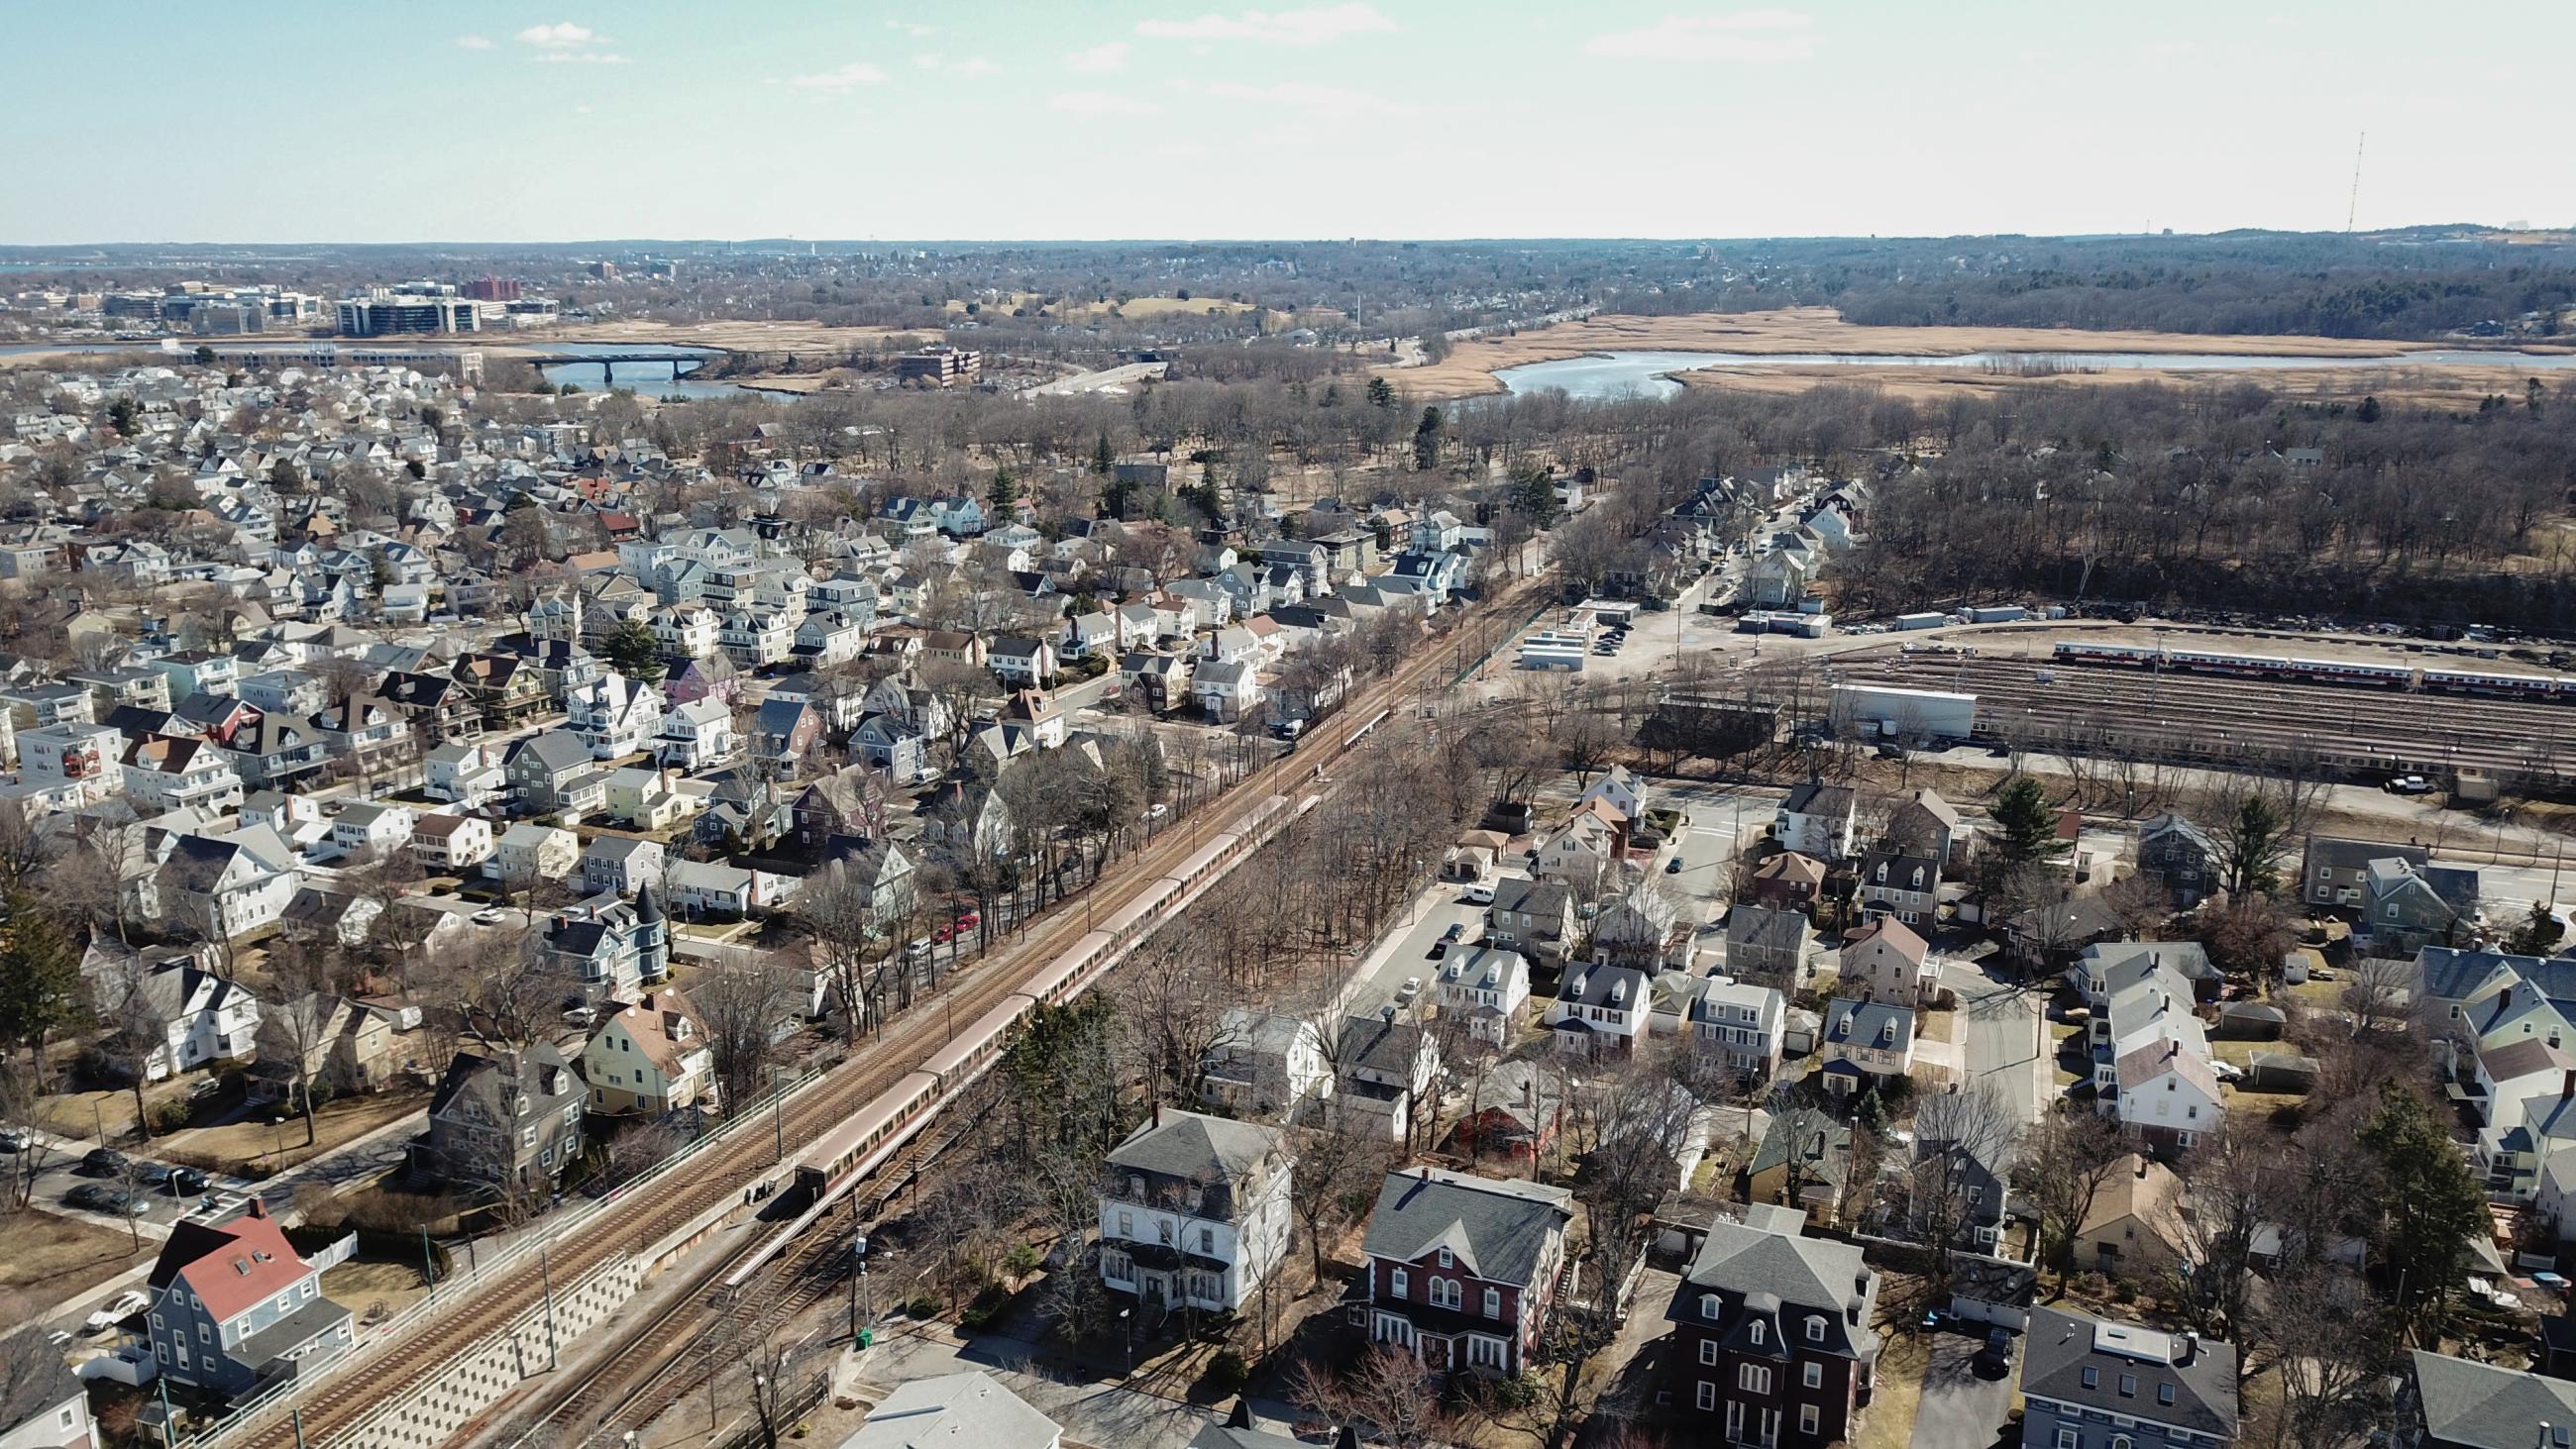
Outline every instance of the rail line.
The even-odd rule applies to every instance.
[[[781,1105],[775,1134],[736,1130],[702,1155],[669,1195],[635,1198],[616,1222],[602,1220],[576,1240],[560,1243],[554,1272],[570,1281],[622,1251],[639,1250],[735,1196],[746,1182],[779,1178],[802,1153],[916,1072],[954,1038],[954,1026],[937,1040],[911,1030],[880,1039]],[[1031,967],[1054,961],[1093,929],[1092,918],[1156,882],[1203,844],[1262,809],[1274,791],[1305,779],[1321,780],[1327,768],[1360,746],[1369,731],[1331,731],[1330,739],[1256,768],[1222,799],[1113,864],[1082,898],[1057,902],[1026,937],[953,976],[941,996],[916,1003],[914,1014],[935,1003],[953,1024],[961,1015],[970,1026],[1022,989]],[[358,1372],[336,1372],[301,1403],[301,1435],[280,1415],[227,1437],[227,1449],[291,1449],[334,1443],[384,1403],[414,1393],[435,1372],[488,1334],[543,1301],[541,1274],[523,1265],[492,1281],[466,1304],[355,1363]],[[1359,692],[1345,715],[1375,723],[1409,692],[1440,679],[1447,655],[1427,646],[1385,678]],[[1545,591],[1552,575],[1542,573],[1497,596],[1485,608],[1499,615]],[[669,1321],[694,1324],[700,1315],[674,1311]],[[762,1241],[745,1254],[776,1250]]]
[[[2312,749],[2324,762],[2359,774],[2470,768],[2533,773],[2564,785],[2576,774],[2576,749],[2561,745],[2568,719],[2564,705],[2495,697],[2449,697],[2208,675],[2156,675],[2088,668],[2034,668],[2034,661],[1968,656],[1848,656],[1837,662],[1837,678],[1845,682],[1964,689],[1979,696],[1979,734],[2001,736],[2016,719],[2036,729],[2097,729],[2105,746],[2161,747],[2186,758],[2219,760],[2290,749]]]

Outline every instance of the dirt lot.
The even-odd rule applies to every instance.
[[[154,1148],[155,1155],[171,1162],[262,1175],[291,1166],[342,1146],[399,1119],[421,1112],[428,1105],[428,1091],[342,1098],[326,1103],[316,1112],[317,1141],[307,1146],[301,1117],[292,1115],[281,1125],[270,1125],[264,1112],[250,1120],[219,1127],[189,1129],[161,1140]]]
[[[322,1277],[323,1294],[348,1308],[362,1322],[373,1322],[402,1309],[426,1295],[428,1288],[417,1265],[373,1261],[353,1260],[327,1270]]]
[[[0,1216],[0,1288],[33,1289],[48,1305],[77,1295],[152,1257],[158,1246],[148,1239],[139,1253],[126,1232],[29,1209]]]
[[[1419,368],[1387,368],[1383,373],[1400,388],[1423,395],[1448,396],[1501,391],[1490,372],[1510,366],[1617,350],[1692,350],[1756,353],[1955,354],[1984,351],[2065,352],[2189,352],[2246,355],[2376,356],[2433,344],[2296,336],[2266,337],[2002,327],[1874,327],[1847,323],[1831,308],[1797,308],[1763,312],[1656,317],[1602,315],[1507,336],[1459,343],[1444,361]],[[1868,377],[1879,381],[1888,375],[1873,370]],[[1978,374],[1944,375],[1975,380]]]

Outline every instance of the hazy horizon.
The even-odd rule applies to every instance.
[[[2532,155],[2566,118],[2552,58],[2576,50],[2576,6],[2507,0],[2433,17],[2418,6],[2297,0],[2248,8],[2198,0],[2146,10],[2014,3],[1610,4],[1579,11],[1522,0],[1333,0],[1274,9],[1198,0],[950,7],[784,3],[755,8],[476,0],[428,11],[284,0],[258,6],[27,7],[0,67],[14,114],[0,141],[0,236],[11,246],[565,245],[647,239],[1028,242],[2067,236],[2344,229],[2576,220],[2576,189]],[[2355,143],[2369,133],[2354,205]]]

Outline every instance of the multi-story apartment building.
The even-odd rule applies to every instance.
[[[1152,1118],[1107,1155],[1106,1182],[1100,1197],[1100,1271],[1108,1289],[1135,1297],[1148,1309],[1186,1306],[1212,1312],[1236,1312],[1288,1253],[1291,1167],[1280,1129],[1160,1107]]]
[[[1848,1438],[1856,1409],[1867,1399],[1880,1344],[1872,1323],[1879,1278],[1853,1244],[1804,1237],[1802,1210],[1753,1202],[1713,1222],[1664,1315],[1674,1325],[1668,1382],[1673,1408],[1722,1433],[1726,1443],[1780,1449],[1816,1449]]]

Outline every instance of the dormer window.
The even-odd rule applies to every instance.
[[[1720,1298],[1714,1294],[1703,1294],[1700,1299],[1700,1313],[1704,1320],[1715,1322],[1720,1313]]]
[[[1821,1342],[1824,1338],[1826,1330],[1826,1320],[1820,1316],[1811,1316],[1807,1321],[1807,1338],[1809,1342]]]
[[[1445,1270],[1454,1266],[1452,1251],[1444,1247],[1437,1251],[1438,1266]]]
[[[1765,1326],[1763,1322],[1757,1319],[1748,1324],[1748,1333],[1750,1342],[1756,1346],[1762,1346],[1765,1342]]]

